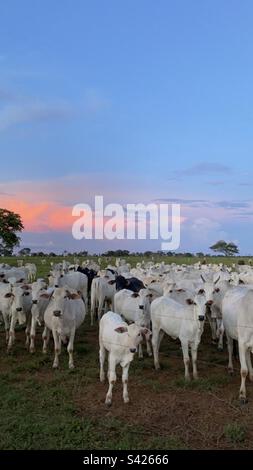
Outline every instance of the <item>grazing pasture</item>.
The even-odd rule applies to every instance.
[[[98,329],[98,322],[90,327],[90,315],[86,316],[85,322],[77,333],[74,352],[76,369],[68,370],[68,356],[65,346],[62,352],[59,370],[52,370],[53,355],[53,342],[51,338],[48,356],[42,355],[41,326],[36,337],[36,352],[32,355],[26,351],[24,344],[24,331],[18,326],[15,345],[10,354],[6,354],[5,332],[2,324],[0,335],[0,386],[1,394],[0,417],[0,449],[225,449],[250,449],[253,445],[253,385],[248,382],[247,387],[249,403],[242,407],[238,400],[238,389],[240,382],[239,361],[235,360],[235,375],[231,377],[227,372],[227,349],[220,353],[215,346],[210,344],[210,328],[207,321],[199,348],[198,361],[199,380],[184,382],[184,366],[179,341],[165,338],[162,343],[160,355],[161,371],[155,371],[152,359],[144,351],[144,359],[139,360],[136,356],[131,366],[129,378],[130,403],[124,404],[122,398],[122,386],[120,376],[114,388],[113,406],[109,408],[104,404],[107,385],[99,382]],[[57,262],[63,258],[46,258],[47,262],[42,266],[40,258],[29,258],[29,262],[36,263],[39,277],[47,276],[50,268],[50,261]],[[197,259],[173,258],[166,258],[166,262],[190,263]],[[2,258],[1,262],[17,265],[17,258]],[[215,258],[210,261],[233,263],[235,259]],[[135,265],[139,258],[128,258],[127,262]]]

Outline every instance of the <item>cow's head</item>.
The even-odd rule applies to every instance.
[[[138,326],[135,322],[133,324],[126,326],[128,325],[123,325],[116,328],[115,329],[116,332],[120,334],[127,334],[126,341],[124,344],[129,350],[129,352],[133,354],[137,352],[138,347],[144,338],[148,340],[150,339],[152,335],[151,331],[147,328]]]

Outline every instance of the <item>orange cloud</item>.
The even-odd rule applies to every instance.
[[[19,200],[14,197],[5,197],[2,204],[7,209],[20,214],[26,231],[36,232],[61,231],[70,230],[73,222],[72,211],[71,207],[65,207],[53,202],[49,202],[47,201],[38,203],[34,203],[23,200]]]

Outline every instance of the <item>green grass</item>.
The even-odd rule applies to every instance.
[[[176,379],[174,382],[174,386],[178,387],[176,388],[181,388],[190,390],[209,391],[213,391],[220,387],[225,386],[223,385],[228,385],[230,379],[225,374],[224,376],[205,378],[200,378],[196,380],[185,381],[185,379],[183,378]]]
[[[236,444],[244,442],[246,436],[246,432],[245,427],[237,423],[233,423],[231,424],[227,424],[224,428],[224,434],[227,439],[234,444]]]
[[[12,266],[17,266],[17,260],[23,260],[25,264],[27,262],[35,263],[37,267],[38,271],[38,277],[46,277],[51,267],[50,262],[56,263],[60,262],[64,259],[69,262],[74,263],[74,256],[66,257],[59,256],[53,257],[21,257],[3,257],[0,259],[1,263],[6,263]],[[156,255],[154,254],[153,258],[154,262],[164,262],[167,264],[175,263],[180,264],[187,264],[187,265],[195,263],[199,261],[202,262],[204,258],[192,257],[168,257]],[[244,260],[246,263],[253,258],[249,257],[208,257],[206,262],[216,263],[214,264],[223,263],[229,265],[236,263],[240,260]],[[131,264],[132,267],[135,267],[137,262],[139,262],[143,260],[147,261],[151,261],[151,257],[145,257],[129,256],[126,261]],[[102,261],[102,268],[105,268],[108,264],[105,258],[101,257]],[[113,256],[109,264],[115,265],[115,258]],[[88,258],[92,260],[97,261],[98,257],[89,256]],[[42,259],[46,259],[46,264],[44,265],[41,264]],[[80,261],[86,260],[87,257],[83,258],[79,257]]]
[[[128,424],[117,418],[89,418],[81,415],[74,403],[73,395],[79,381],[78,376],[70,374],[66,371],[60,371],[55,373],[50,381],[50,385],[37,382],[33,374],[22,381],[18,379],[19,373],[13,374],[3,374],[0,378],[1,401],[0,414],[1,419],[0,434],[0,446],[1,450],[36,449],[120,449],[144,449],[156,449],[185,448],[185,444],[177,438],[155,438],[147,433],[145,428]],[[85,395],[85,378],[82,382],[83,391]],[[90,373],[90,368],[86,372]]]

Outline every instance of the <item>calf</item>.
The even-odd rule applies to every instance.
[[[100,379],[103,383],[105,379],[104,366],[107,351],[109,354],[109,359],[108,374],[109,388],[106,397],[105,403],[110,406],[112,402],[112,395],[113,387],[116,381],[116,367],[119,363],[122,368],[123,396],[124,403],[129,403],[128,388],[128,373],[130,364],[133,360],[138,347],[144,336],[148,341],[151,336],[151,332],[149,329],[140,327],[134,323],[129,325],[122,321],[121,316],[113,312],[107,312],[101,319],[99,327],[99,340],[100,350],[99,354],[100,358]]]
[[[69,339],[67,348],[69,355],[69,368],[74,369],[73,355],[74,341],[76,330],[84,321],[86,313],[85,305],[78,293],[69,290],[66,288],[56,288],[51,296],[50,301],[46,309],[44,317],[46,327],[43,334],[44,343],[43,348],[43,352],[46,352],[50,336],[50,331],[52,331],[54,341],[55,353],[53,368],[58,368],[59,364],[59,356],[61,352],[61,343],[66,341],[67,336]]]
[[[134,293],[129,290],[125,289],[116,293],[114,297],[114,311],[122,316],[126,320],[129,322],[133,322],[142,327],[150,328],[150,307],[152,296],[149,292],[145,289],[140,290],[139,293]],[[152,352],[151,347],[149,341],[146,342],[148,355],[152,357]],[[143,357],[142,347],[140,342],[139,349],[139,358]]]
[[[197,352],[204,326],[206,307],[206,296],[202,293],[200,293],[186,300],[184,305],[170,298],[164,296],[154,300],[151,306],[151,316],[153,336],[152,340],[155,368],[159,370],[159,349],[161,341],[165,333],[175,339],[179,338],[181,343],[185,368],[185,379],[190,380],[189,367],[190,360],[189,357],[189,345],[191,349],[193,372],[193,376],[196,380],[198,376],[197,371]]]

